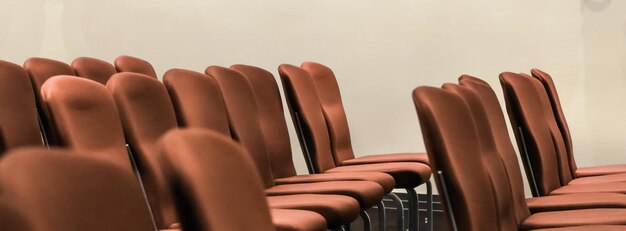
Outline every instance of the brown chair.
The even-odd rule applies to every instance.
[[[158,138],[170,130],[177,128],[176,116],[165,86],[156,79],[137,73],[124,72],[114,75],[107,84],[107,88],[111,91],[118,107],[127,140],[136,158],[140,172],[144,180],[145,188],[157,222],[157,226],[166,228],[178,221],[175,212],[170,190],[165,186],[164,177],[160,168],[156,151],[156,143]],[[331,195],[315,195],[299,187],[300,190],[292,189],[291,194],[305,194],[267,197],[270,207],[284,209],[298,209],[314,211],[323,216],[330,227],[334,227],[351,222],[358,216],[359,206],[357,201],[347,196]],[[330,190],[331,185],[325,190]]]
[[[347,165],[335,167],[333,160],[330,135],[324,116],[320,100],[312,78],[306,70],[292,65],[284,64],[279,66],[279,71],[285,95],[300,142],[303,152],[309,156],[311,160],[312,166],[314,172],[365,172],[363,171],[383,172],[392,175],[396,182],[396,188],[402,188],[406,190],[409,195],[409,227],[412,231],[417,228],[419,218],[418,217],[419,206],[418,201],[418,195],[413,188],[428,182],[431,175],[431,171],[428,165],[415,162],[394,162],[351,165]],[[432,193],[428,187],[428,194]]]
[[[514,73],[506,72],[500,75],[500,79],[504,93],[511,125],[514,130],[522,158],[527,161],[525,167],[529,169],[536,182],[536,190],[538,195],[549,195],[597,192],[605,192],[626,193],[626,174],[586,177],[578,179],[573,178],[564,141],[561,134],[546,92],[540,81],[536,79],[522,76]],[[621,179],[615,176],[623,175]],[[601,180],[592,180],[597,177]]]
[[[480,107],[483,107],[487,113],[487,121],[476,121],[479,131],[490,131],[493,135],[493,139],[504,164],[508,175],[514,197],[514,203],[524,203],[524,191],[522,178],[518,160],[509,135],[503,112],[494,91],[489,84],[478,78],[467,75],[463,75],[458,79],[461,86],[470,90],[480,98]],[[553,196],[547,196],[531,198],[526,199],[526,203],[532,213],[547,211],[553,211],[592,208],[624,208],[626,205],[626,195],[613,193],[581,193]],[[517,209],[516,213],[519,218],[525,215],[525,211]]]
[[[145,60],[137,58],[138,57],[128,56],[123,55],[117,57],[114,62],[115,67],[118,72],[130,72],[142,74],[152,77],[157,78],[157,75],[155,70],[151,64]]]
[[[529,230],[543,228],[552,228],[587,225],[626,225],[625,209],[593,209],[538,213],[530,215],[528,209],[524,203],[513,203],[513,196],[506,172],[495,144],[490,141],[490,130],[482,131],[481,136],[477,132],[481,129],[474,124],[476,120],[487,120],[485,111],[475,99],[469,105],[458,92],[429,87],[419,87],[412,92],[431,166],[435,170],[436,180],[440,194],[444,199],[454,227],[464,230]],[[519,220],[511,209],[526,210],[527,215]],[[483,114],[482,118],[477,119],[473,116]],[[474,93],[470,92],[463,93],[465,97]],[[478,113],[472,113],[472,110],[484,110]]]
[[[113,65],[105,61],[99,59],[88,57],[80,57],[73,60],[71,65],[75,72],[77,76],[89,79],[100,83],[106,86],[106,83],[112,75],[118,73]]]
[[[17,210],[18,214],[24,214],[29,230],[63,231],[102,230],[134,230],[154,230],[154,226],[137,181],[118,166],[87,156],[64,150],[48,150],[41,148],[31,148],[10,152],[0,163],[1,200]]]
[[[552,109],[563,139],[567,153],[570,167],[574,178],[621,173],[626,173],[626,164],[613,165],[578,168],[575,161],[571,136],[569,129],[554,82],[551,76],[547,73],[538,69],[532,69],[531,72],[532,76],[540,80],[548,94]]]
[[[75,75],[73,69],[67,64],[59,61],[43,58],[34,57],[26,60],[23,66],[30,78],[35,95],[39,115],[41,123],[43,138],[46,145],[56,145],[56,130],[49,115],[46,107],[42,100],[40,92],[41,87],[47,79],[57,75]]]
[[[232,139],[217,132],[198,128],[180,130],[173,130],[167,133],[160,139],[159,146],[160,161],[167,183],[174,193],[178,215],[181,219],[182,229],[187,230],[274,230],[268,204],[263,191],[264,188],[259,179],[253,162],[240,145],[236,144]],[[280,216],[273,219],[279,230],[326,230],[326,223],[323,217],[313,212],[298,210],[273,210]],[[288,214],[298,214],[288,219],[281,219]],[[288,222],[286,225],[280,222]]]
[[[4,139],[4,150],[10,150],[21,147],[32,146],[44,146],[39,125],[35,96],[28,75],[21,66],[0,60],[0,125]]]
[[[132,174],[132,166],[128,155],[122,126],[118,111],[113,98],[104,85],[88,79],[62,75],[50,78],[42,87],[42,98],[52,116],[55,126],[58,130],[59,145],[81,154],[90,155],[115,164]]]

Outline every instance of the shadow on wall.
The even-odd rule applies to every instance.
[[[599,12],[604,10],[608,8],[611,4],[612,0],[584,0],[586,6],[593,11]]]

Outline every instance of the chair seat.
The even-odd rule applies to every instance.
[[[581,177],[574,179],[568,183],[568,185],[585,184],[605,183],[620,182],[625,182],[626,180],[626,173],[620,173],[618,174],[600,175],[584,177]]]
[[[345,165],[353,165],[368,164],[378,163],[401,162],[417,162],[429,165],[428,157],[426,153],[394,153],[390,154],[381,154],[369,155],[343,161],[342,164]]]
[[[528,217],[521,223],[520,230],[529,230],[543,228],[553,228],[586,225],[626,225],[626,209],[594,209],[574,210],[564,211],[546,212],[533,214]]]
[[[271,209],[289,209],[306,210],[320,214],[328,224],[328,228],[332,229],[344,224],[348,224],[355,220],[359,216],[360,208],[358,202],[354,199],[348,196],[334,195],[304,194],[300,194],[296,195],[270,196],[266,198]]]
[[[614,182],[612,183],[607,183],[587,184],[583,184],[569,185],[563,186],[552,191],[549,195],[558,195],[578,193],[617,193],[626,194],[626,182]]]
[[[270,212],[272,217],[272,221],[275,226],[277,231],[323,231],[327,230],[326,226],[326,222],[322,216],[316,213],[308,211],[299,210],[277,209],[271,209]]]
[[[575,172],[577,177],[585,177],[602,175],[615,174],[622,173],[626,173],[626,164],[622,164],[618,165],[609,165],[599,166],[587,167],[577,168],[576,172]]]
[[[615,193],[580,193],[576,194],[569,194],[553,196],[547,196],[531,198],[526,199],[527,204],[532,214],[533,213],[550,211],[573,210],[580,209],[603,208],[626,208],[626,195]]]
[[[305,183],[299,184],[291,184],[277,185],[267,189],[265,191],[268,196],[288,195],[299,194],[328,194],[349,196],[355,199],[359,202],[360,207],[364,210],[369,208],[381,201],[384,195],[385,195],[382,187],[376,183],[367,181],[333,181],[331,182]]]
[[[390,193],[395,186],[395,181],[393,177],[389,175],[384,173],[374,172],[337,172],[335,173],[329,173],[313,174],[301,175],[290,177],[275,179],[275,183],[279,185],[283,184],[306,183],[324,182],[331,181],[370,181],[378,183],[383,189],[386,194]]]
[[[326,172],[383,172],[392,176],[396,182],[396,188],[414,188],[428,181],[431,175],[431,170],[429,166],[420,163],[402,162],[397,162],[393,163],[380,163],[374,164],[352,165],[336,167]]]
[[[532,231],[621,231],[626,230],[626,226],[620,225],[591,225],[587,226],[580,226],[568,227],[556,228],[540,229],[536,229]]]

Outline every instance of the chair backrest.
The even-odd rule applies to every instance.
[[[157,78],[156,72],[152,65],[148,61],[135,57],[122,55],[115,59],[114,64],[118,72],[130,72],[143,74],[152,77]]]
[[[0,125],[4,138],[4,146],[7,151],[15,148],[29,146],[43,146],[43,142],[39,125],[36,104],[35,95],[28,75],[21,66],[0,60]]]
[[[169,131],[159,142],[161,164],[169,186],[173,189],[178,212],[183,230],[201,230],[206,231],[217,230],[252,230],[269,231],[274,229],[263,190],[264,189],[253,162],[244,149],[229,137],[217,132],[198,128]],[[232,200],[236,200],[238,204],[246,206],[234,206]]]
[[[43,127],[44,133],[46,134],[47,140],[49,145],[55,145],[57,134],[51,119],[49,115],[48,110],[42,100],[40,91],[41,87],[47,79],[57,75],[75,75],[74,70],[67,64],[59,61],[43,58],[34,57],[26,60],[23,66],[30,78],[37,103],[38,111]]]
[[[77,76],[89,79],[100,83],[105,85],[112,75],[118,73],[113,65],[105,61],[99,59],[88,57],[80,57],[73,60],[71,65],[75,72]]]
[[[8,154],[0,163],[0,183],[2,190],[0,197],[4,201],[10,203],[22,213],[26,214],[31,230],[62,231],[68,231],[91,230],[95,231],[124,230],[132,231],[143,230],[155,230],[140,189],[135,178],[117,166],[91,157],[68,151],[60,150],[48,150],[41,148],[19,150]]]
[[[456,84],[445,84],[441,87],[447,91],[453,92],[462,98],[465,102],[470,110],[476,126],[478,138],[481,150],[480,155],[477,157],[482,159],[487,170],[493,187],[497,206],[499,230],[516,230],[520,223],[528,217],[530,213],[525,201],[525,196],[522,190],[522,194],[513,193],[513,188],[508,171],[496,143],[489,120],[488,113],[485,108],[480,97],[470,89]],[[520,215],[518,218],[518,211]]]
[[[274,178],[282,178],[297,175],[294,165],[288,130],[281,98],[278,86],[275,78],[271,73],[263,69],[257,67],[245,65],[234,65],[229,68],[239,72],[249,81],[254,93],[259,114],[259,120],[268,152],[271,160],[270,162]]]
[[[320,101],[331,140],[332,149],[335,161],[337,165],[341,165],[343,161],[355,158],[354,157],[354,152],[352,147],[348,123],[342,101],[339,87],[335,76],[332,70],[328,67],[318,63],[312,62],[305,62],[300,67],[307,70],[313,79]]]
[[[240,73],[227,68],[216,66],[211,66],[206,68],[205,73],[213,77],[221,89],[229,119],[229,125],[233,139],[238,140],[251,156],[255,163],[265,187],[270,187],[274,185],[274,178],[272,174],[270,158],[267,149],[259,121],[259,110],[256,105],[255,96],[248,80]]]
[[[172,100],[173,105],[177,116],[179,127],[199,127],[214,130],[230,137],[229,124],[223,97],[215,80],[211,77],[204,74],[192,71],[180,69],[171,69],[164,74],[163,82],[167,89]]]
[[[553,112],[562,135],[566,146],[567,152],[569,159],[570,168],[572,171],[572,176],[574,176],[577,168],[573,152],[573,145],[570,131],[560,102],[559,96],[552,78],[549,74],[541,70],[535,68],[531,70],[532,77],[536,78],[540,80],[548,94],[551,104]]]
[[[106,86],[112,94],[120,114],[125,135],[136,160],[138,169],[143,181],[145,190],[152,209],[155,220],[159,228],[166,228],[178,221],[173,204],[170,192],[165,186],[164,181],[156,153],[156,145],[158,138],[171,129],[177,128],[176,116],[170,98],[164,85],[156,79],[142,74],[124,72],[116,74],[108,81]]]
[[[282,64],[278,68],[286,99],[294,125],[304,154],[308,153],[311,159],[314,173],[324,172],[336,166],[333,156],[329,134],[320,100],[313,81],[309,73],[305,70],[295,66],[287,64]]]
[[[4,202],[0,201],[0,230],[7,230],[30,231],[35,231],[35,229],[29,224],[28,217],[18,210],[16,206],[11,206]]]
[[[481,153],[477,131],[470,110],[464,100],[456,94],[432,87],[418,87],[413,92],[413,97],[431,167],[434,171],[436,183],[442,196],[450,199],[449,209],[451,207],[457,226],[465,230],[499,230],[497,219],[496,200],[494,196],[494,188],[491,183],[486,167],[480,157]],[[443,174],[442,178],[439,171]]]
[[[459,78],[459,84],[475,93],[479,97],[481,105],[487,113],[488,127],[491,131],[494,142],[506,168],[513,196],[513,204],[515,204],[515,213],[518,220],[526,218],[529,212],[527,208],[523,208],[526,204],[524,186],[518,159],[509,135],[505,119],[504,114],[494,90],[484,81],[478,78],[467,75],[464,75]],[[529,175],[529,182],[533,182]]]
[[[125,145],[126,143],[119,114],[113,98],[104,85],[87,79],[61,75],[50,78],[42,87],[42,97],[48,108],[59,135],[59,144],[82,154],[88,154],[116,164],[132,173],[132,166]]]
[[[499,75],[505,98],[508,114],[517,140],[522,140],[517,144],[521,154],[530,159],[533,174],[537,183],[538,190],[540,195],[548,195],[551,191],[568,183],[572,179],[566,152],[565,145],[551,110],[545,91],[538,80],[521,76],[514,73],[506,72]]]

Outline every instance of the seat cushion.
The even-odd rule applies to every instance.
[[[270,212],[272,217],[272,221],[275,226],[277,231],[323,231],[327,230],[326,222],[322,216],[316,213],[308,211],[298,210],[276,209],[271,209]]]
[[[571,210],[567,211],[545,212],[532,214],[521,223],[520,230],[529,230],[543,228],[554,228],[571,226],[590,225],[626,225],[626,209],[586,209],[582,210]]]
[[[589,167],[577,168],[576,171],[576,176],[579,177],[586,177],[591,176],[604,175],[622,173],[626,173],[626,164],[623,164],[619,165],[611,165],[597,166]]]
[[[271,209],[290,209],[305,210],[318,213],[326,220],[330,229],[338,227],[342,225],[348,224],[353,221],[358,217],[360,210],[358,202],[354,199],[348,196],[334,195],[306,194],[300,194],[296,195],[270,196],[266,198]]]
[[[291,184],[277,185],[264,190],[268,196],[303,194],[328,194],[349,196],[357,200],[360,206],[363,210],[371,207],[383,199],[384,194],[385,195],[381,186],[376,183],[367,181],[334,181],[330,182],[307,183],[297,184]]]
[[[569,185],[563,186],[554,190],[550,192],[550,195],[559,195],[577,193],[619,193],[626,194],[626,182],[616,182],[612,183],[607,183],[587,184],[583,184]]]
[[[626,173],[618,173],[620,174],[599,175],[595,176],[581,177],[574,179],[568,183],[568,185],[583,184],[607,183],[616,182],[625,182],[626,180]]]
[[[626,195],[615,193],[580,193],[576,194],[569,194],[553,196],[546,196],[526,199],[527,205],[532,213],[551,211],[572,210],[579,209],[602,208],[626,208]]]
[[[402,162],[395,162],[391,163],[380,163],[374,164],[352,165],[336,167],[326,172],[383,172],[392,176],[396,182],[396,188],[414,188],[428,181],[431,175],[431,170],[429,166],[420,163]]]
[[[395,186],[395,181],[393,177],[389,175],[384,173],[374,172],[338,172],[334,173],[329,173],[313,174],[301,175],[290,177],[275,179],[275,183],[279,185],[282,184],[307,183],[323,182],[330,181],[352,181],[356,180],[365,181],[370,181],[378,183],[383,189],[386,194],[390,193]]]
[[[429,165],[428,157],[426,153],[393,153],[391,154],[380,154],[370,155],[359,157],[352,159],[345,160],[341,163],[344,165],[351,165],[379,163],[398,162],[417,162]]]
[[[587,226],[580,226],[568,227],[556,228],[540,229],[536,229],[532,231],[621,231],[626,230],[626,226],[620,225],[591,225]]]

